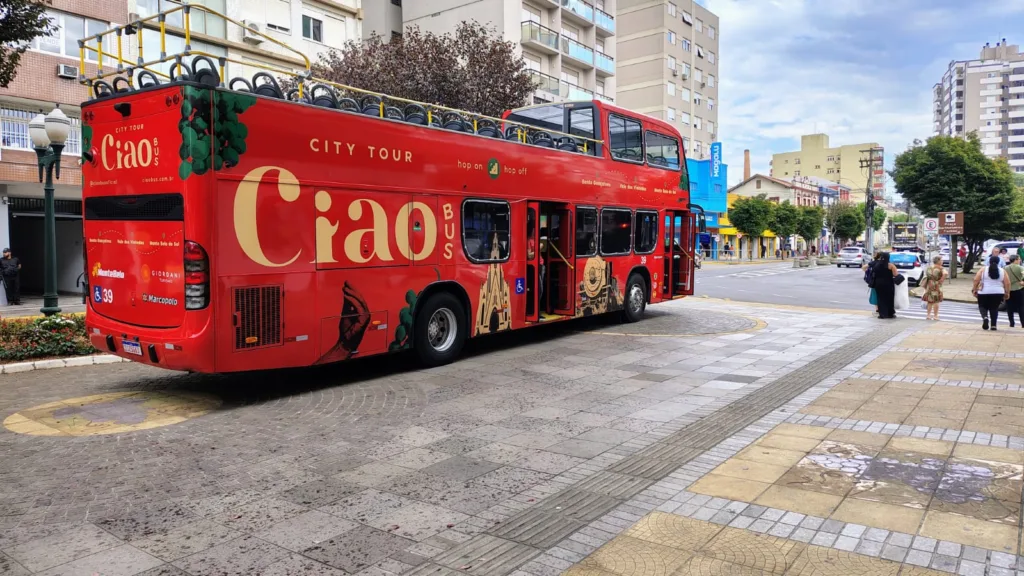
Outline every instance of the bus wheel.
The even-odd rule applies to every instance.
[[[638,274],[632,274],[627,283],[623,314],[625,321],[631,323],[636,322],[642,319],[646,308],[646,285],[642,277]]]
[[[437,366],[451,363],[460,353],[466,338],[465,331],[466,322],[462,305],[455,296],[446,292],[440,292],[431,296],[419,310],[414,325],[414,347],[422,363],[428,366]]]

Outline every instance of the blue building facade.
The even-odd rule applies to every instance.
[[[706,216],[707,234],[698,234],[698,248],[705,250],[705,256],[717,259],[721,243],[718,234],[720,216],[727,212],[727,166],[722,160],[722,144],[717,142],[712,144],[710,158],[702,160],[686,159],[690,185],[691,203],[698,205],[704,209]]]

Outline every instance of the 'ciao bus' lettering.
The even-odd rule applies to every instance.
[[[233,208],[236,239],[246,256],[256,263],[269,267],[283,267],[294,263],[301,255],[301,249],[286,261],[273,261],[266,255],[260,242],[257,218],[258,189],[267,173],[278,173],[277,192],[282,201],[290,203],[300,199],[300,186],[297,177],[286,169],[274,166],[264,166],[250,171],[236,189]],[[395,261],[395,255],[392,251],[389,217],[381,203],[368,198],[360,198],[351,201],[347,207],[346,214],[351,223],[359,222],[368,214],[372,220],[369,227],[351,229],[345,232],[341,246],[347,261],[361,265],[376,259],[386,262]],[[425,260],[436,249],[438,228],[435,214],[429,205],[414,201],[402,205],[395,215],[393,236],[395,241],[394,248],[401,257],[408,260]],[[329,215],[333,206],[333,198],[327,190],[318,190],[313,196],[313,203],[317,214],[314,223],[315,248],[314,263],[335,263],[334,242],[343,225],[339,220],[332,221]],[[453,240],[455,227],[451,205],[444,204],[446,239]],[[410,237],[411,223],[417,213],[415,229],[422,233],[422,245],[415,251]],[[452,242],[447,242],[444,247],[445,259],[452,258]]]
[[[103,166],[106,170],[142,168],[159,165],[158,156],[158,139],[142,139],[137,142],[117,140],[112,134],[108,134],[103,137],[100,155]]]

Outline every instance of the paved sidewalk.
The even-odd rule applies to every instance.
[[[1020,575],[1022,473],[1024,469],[1024,333],[989,333],[976,328],[945,324],[913,325],[737,434],[709,448],[630,503],[631,510],[618,509],[596,522],[575,542],[598,548],[564,547],[553,555],[575,563],[568,575],[795,574]]]
[[[41,316],[40,310],[43,305],[43,299],[40,297],[23,297],[20,305],[16,306],[11,305],[0,307],[0,318],[21,318]],[[80,313],[85,311],[85,307],[81,300],[81,296],[61,296],[58,300],[58,304],[64,314]]]

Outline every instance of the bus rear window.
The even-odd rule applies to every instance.
[[[183,196],[177,193],[123,196],[100,196],[86,198],[84,204],[85,220],[147,221],[184,221]]]

